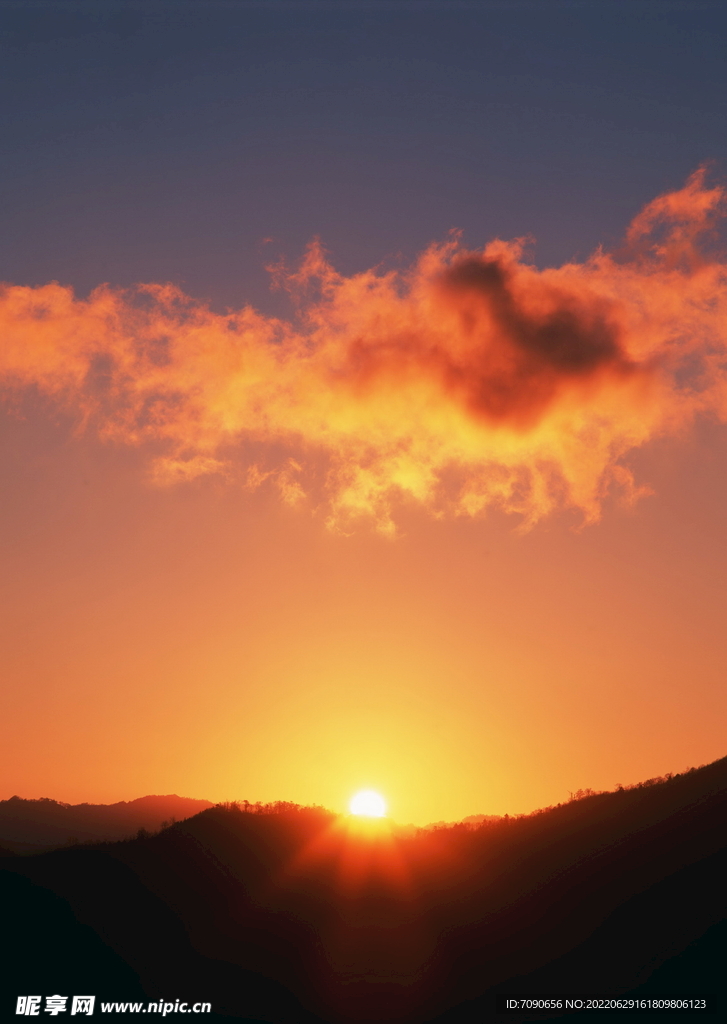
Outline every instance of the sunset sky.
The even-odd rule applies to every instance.
[[[519,813],[565,800],[577,788],[609,789],[726,755],[727,276],[723,223],[727,207],[727,17],[723,3],[521,2],[56,2],[0,3],[0,187],[0,475],[1,795],[106,803],[150,794],[322,804],[342,812],[358,788],[382,792],[394,820],[423,824],[475,814]]]

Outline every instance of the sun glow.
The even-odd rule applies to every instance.
[[[370,790],[362,790],[355,794],[352,798],[349,804],[349,810],[352,815],[379,818],[386,816],[386,803],[382,796],[374,791]]]

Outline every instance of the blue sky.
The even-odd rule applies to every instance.
[[[721,4],[627,3],[347,3],[71,2],[0,3],[1,164],[0,278],[28,284],[57,279],[85,291],[101,281],[173,280],[220,308],[252,303],[274,309],[264,265],[284,254],[292,262],[317,234],[343,272],[410,257],[452,228],[462,229],[469,245],[480,246],[493,237],[534,236],[539,264],[585,257],[600,241],[612,246],[633,214],[653,196],[678,186],[703,160],[724,167],[727,112],[726,12]]]

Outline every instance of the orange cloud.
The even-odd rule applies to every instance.
[[[639,493],[623,457],[651,439],[681,430],[699,413],[727,417],[727,267],[705,244],[724,206],[725,189],[706,187],[702,169],[681,190],[653,200],[632,222],[624,251],[614,256],[599,250],[586,262],[539,270],[524,259],[522,243],[494,241],[481,252],[466,251],[457,240],[431,246],[407,272],[371,270],[346,278],[335,271],[316,242],[294,274],[277,268],[277,277],[297,298],[298,314],[291,322],[264,316],[250,308],[218,315],[170,285],[142,285],[128,292],[102,286],[84,301],[56,283],[34,288],[7,285],[0,295],[0,379],[6,393],[29,386],[71,405],[103,437],[131,444],[156,444],[155,478],[171,482],[244,467],[248,487],[274,480],[284,500],[296,505],[312,492],[333,525],[359,515],[373,516],[381,530],[392,530],[391,510],[402,498],[422,503],[438,513],[477,515],[494,504],[523,515],[529,524],[558,506],[580,509],[589,521],[598,517],[605,494],[615,486],[631,497]]]

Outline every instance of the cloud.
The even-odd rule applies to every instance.
[[[526,260],[524,243],[495,240],[482,251],[466,251],[456,237],[428,248],[408,271],[368,271],[345,278],[333,269],[319,244],[313,242],[296,272],[275,267],[274,276],[296,299],[297,314],[289,321],[264,316],[250,308],[218,315],[170,285],[142,285],[128,291],[102,286],[83,300],[55,282],[38,288],[6,285],[0,295],[0,382],[6,395],[31,387],[78,411],[83,423],[111,441],[151,447],[158,482],[181,482],[211,471],[244,478],[248,487],[274,482],[284,501],[297,506],[309,497],[337,527],[358,516],[372,517],[383,531],[393,530],[393,512],[402,501],[419,502],[437,514],[478,515],[494,504],[533,522],[556,508],[571,507],[595,521],[610,490],[632,499],[640,493],[625,462],[629,453],[653,439],[682,431],[700,414],[727,418],[727,265],[708,248],[726,197],[722,187],[709,188],[700,169],[681,190],[656,198],[632,221],[623,250],[613,255],[599,250],[588,261],[540,270]]]

